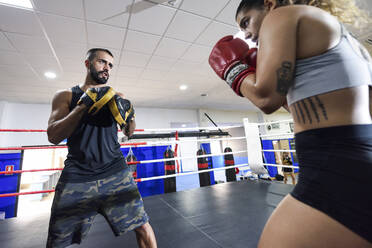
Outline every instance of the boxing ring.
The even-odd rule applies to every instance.
[[[170,145],[174,148],[175,154],[174,158],[156,159],[128,162],[130,166],[158,162],[166,163],[173,161],[175,173],[171,175],[163,175],[135,179],[139,183],[155,180],[164,180],[168,178],[180,178],[203,173],[215,173],[230,169],[240,168],[239,181],[219,183],[205,187],[199,187],[181,191],[144,197],[145,208],[150,218],[150,223],[154,230],[159,247],[171,248],[176,247],[256,247],[261,232],[267,220],[279,202],[293,189],[293,185],[288,185],[274,181],[262,180],[257,178],[273,179],[267,173],[267,168],[272,167],[278,168],[285,167],[297,168],[299,167],[265,162],[264,153],[296,152],[292,149],[263,149],[261,144],[264,137],[292,137],[293,133],[262,134],[263,127],[274,123],[250,123],[244,119],[244,136],[240,137],[206,138],[197,138],[197,142],[209,142],[242,141],[246,146],[246,150],[191,156],[180,154],[182,150],[177,151],[178,146],[196,140],[191,138],[183,139],[178,137],[178,132],[191,130],[185,129],[163,129],[162,132],[175,131],[176,137],[170,140],[129,142],[121,143],[122,147],[134,148],[143,146]],[[50,211],[45,211],[34,216],[11,218],[0,221],[0,242],[2,248],[26,247],[44,247],[46,243]],[[136,247],[136,239],[133,231],[116,238],[103,217],[98,214],[86,239],[79,246],[74,244],[70,247],[104,247],[105,245],[113,247]],[[200,159],[244,153],[247,158],[247,163],[234,164],[227,164],[223,167],[184,172],[179,169],[179,163],[191,159]],[[60,171],[62,168],[45,168],[47,169],[0,171],[0,177],[25,173],[38,173],[47,171]],[[22,195],[46,194],[51,193],[55,190],[51,188],[46,190],[7,193],[0,194],[0,198],[15,197],[25,197]],[[33,147],[5,147],[0,150],[55,149],[66,149],[65,146],[37,146]],[[27,130],[19,130],[3,129],[2,132],[21,132]],[[156,133],[160,130],[136,130],[136,132],[145,132]],[[29,130],[26,132],[44,132],[45,130]],[[288,120],[275,123],[288,123]],[[215,128],[206,128],[213,131]]]

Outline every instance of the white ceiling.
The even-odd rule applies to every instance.
[[[234,20],[234,14],[240,0],[153,0],[149,1],[133,0],[32,0],[34,7],[33,11],[0,5],[0,101],[28,103],[49,103],[57,90],[70,87],[83,81],[86,73],[84,65],[85,54],[88,49],[94,47],[105,47],[113,52],[115,59],[115,66],[109,82],[115,90],[123,92],[136,106],[149,107],[182,108],[205,108],[239,110],[258,110],[246,100],[235,96],[210,68],[207,61],[212,46],[223,36],[236,33],[237,29]],[[356,32],[362,41],[372,36],[372,24],[370,29]],[[57,79],[49,80],[43,76],[45,71],[54,71],[57,75]],[[372,10],[371,0],[361,0],[361,7]],[[183,83],[189,86],[185,92],[178,90]],[[209,94],[205,98],[200,94]],[[368,45],[371,52],[372,45]]]

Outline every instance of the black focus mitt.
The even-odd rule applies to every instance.
[[[115,93],[115,92],[110,86],[106,86],[104,87],[90,88],[82,95],[77,103],[78,105],[83,104],[84,104],[89,108],[88,113],[94,115],[107,103],[114,97]]]
[[[110,110],[114,118],[119,125],[122,130],[126,130],[127,126],[128,128],[128,124],[134,117],[134,110],[133,106],[129,100],[121,98],[120,96],[116,95],[109,101],[108,105]]]

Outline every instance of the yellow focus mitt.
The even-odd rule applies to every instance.
[[[129,100],[121,98],[120,96],[116,95],[109,101],[108,105],[111,112],[114,118],[121,128],[122,130],[126,130],[124,129],[127,128],[127,124],[135,117],[134,113],[134,109],[133,106]]]
[[[89,108],[88,113],[94,115],[107,103],[114,97],[115,93],[115,92],[110,86],[106,86],[104,87],[90,88],[82,95],[77,103],[78,105],[83,104],[84,104]]]

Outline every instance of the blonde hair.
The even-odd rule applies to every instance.
[[[344,23],[351,24],[356,27],[360,27],[365,25],[371,20],[367,12],[359,8],[356,4],[354,0],[285,0],[292,4],[304,4],[320,8],[337,17],[340,21]]]
[[[294,4],[301,4],[313,6],[320,8],[324,10],[337,17],[341,22],[352,25],[358,28],[363,27],[369,23],[371,20],[366,11],[359,9],[354,0],[275,0],[279,6],[284,6]],[[236,14],[236,18],[239,12],[245,9],[254,7],[259,8],[264,6],[264,0],[242,0],[238,7]]]

